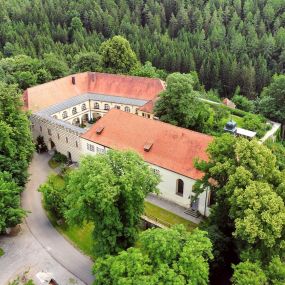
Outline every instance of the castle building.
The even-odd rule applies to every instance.
[[[213,138],[207,135],[181,128],[155,120],[153,113],[154,103],[158,96],[165,88],[164,82],[158,79],[100,73],[87,72],[69,76],[27,89],[23,96],[25,108],[31,111],[31,125],[34,141],[38,136],[42,136],[49,150],[55,150],[67,156],[71,161],[78,162],[81,156],[86,154],[93,155],[102,154],[111,149],[136,151],[155,172],[160,174],[161,180],[159,187],[161,197],[198,212],[207,216],[209,212],[208,206],[210,197],[209,193],[201,193],[198,199],[194,199],[193,184],[204,175],[193,166],[196,158],[207,160],[206,148]]]

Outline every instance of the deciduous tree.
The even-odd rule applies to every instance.
[[[144,209],[144,199],[148,193],[155,192],[159,179],[140,157],[136,154],[132,152],[122,152],[111,150],[104,155],[90,156],[85,157],[81,162],[79,168],[70,174],[68,185],[69,194],[66,201],[69,206],[66,216],[67,220],[71,223],[80,223],[85,220],[93,222],[95,226],[93,234],[94,240],[94,249],[97,256],[116,253],[133,245],[136,240],[138,232],[138,224],[143,213]]]

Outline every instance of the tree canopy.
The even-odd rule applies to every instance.
[[[13,180],[11,176],[8,172],[0,172],[0,233],[4,232],[6,228],[15,226],[20,223],[27,213],[20,207],[20,195],[21,189]]]
[[[129,73],[133,69],[137,67],[139,63],[135,53],[131,48],[130,43],[126,39],[121,36],[114,36],[114,37],[106,41],[101,45],[100,49],[100,53],[102,57],[102,63],[105,68],[111,72],[116,73]]]
[[[157,192],[156,187],[160,179],[138,155],[130,151],[124,152],[109,150],[105,155],[89,156],[83,158],[78,169],[74,170],[69,176],[67,188],[69,193],[66,200],[69,207],[65,214],[67,220],[71,223],[80,223],[84,221],[90,221],[94,223],[94,250],[96,255],[99,256],[106,254],[114,254],[133,245],[137,238],[139,221],[144,209],[144,199],[148,193]]]
[[[27,179],[27,168],[34,149],[30,129],[30,124],[26,114],[21,109],[22,105],[21,98],[21,93],[15,85],[8,85],[0,81],[0,172],[6,171],[10,173],[17,184],[23,187]]]
[[[249,98],[255,98],[269,82],[272,75],[276,73],[284,73],[285,22],[283,1],[221,0],[194,1],[190,0],[179,1],[159,0],[136,1],[124,0],[117,1],[111,0],[103,2],[98,0],[77,1],[73,0],[48,0],[44,1],[30,0],[21,1],[1,0],[0,27],[0,56],[8,57],[24,54],[36,58],[42,58],[47,53],[52,53],[72,67],[76,55],[81,53],[98,52],[102,42],[111,38],[116,35],[121,35],[127,39],[138,58],[143,64],[147,61],[152,62],[155,67],[171,72],[177,71],[184,72],[197,71],[200,79],[207,89],[217,89],[222,97],[231,97],[239,85],[242,94]]]
[[[282,138],[285,138],[285,75],[275,75],[272,80],[269,86],[265,88],[262,92],[261,97],[259,101],[259,109],[265,116],[282,124]]]
[[[120,252],[118,256],[108,256],[97,260],[94,266],[93,271],[96,277],[94,284],[98,285],[103,284],[154,284],[171,284],[184,285],[188,284],[203,285],[208,284],[209,274],[209,266],[208,262],[212,259],[211,246],[211,242],[207,237],[205,232],[199,230],[195,230],[191,233],[187,232],[184,226],[180,225],[169,229],[150,229],[142,233],[139,241],[141,244],[139,248],[129,248],[128,250]]]
[[[285,230],[285,209],[284,204],[285,198],[283,193],[285,180],[284,172],[280,171],[276,158],[268,148],[254,140],[250,141],[227,134],[217,139],[209,146],[208,151],[210,158],[209,162],[198,162],[197,167],[205,171],[205,177],[196,184],[195,188],[198,193],[203,191],[206,187],[210,187],[215,201],[214,206],[213,204],[207,227],[209,230],[215,251],[216,262],[224,262],[228,264],[243,261],[254,262],[258,260],[262,269],[267,268],[273,256],[279,256],[283,261],[284,255],[283,243]],[[237,272],[247,270],[248,266],[246,264],[236,268]],[[247,284],[237,281],[239,277],[234,277],[234,284]],[[257,278],[256,284],[262,282]],[[244,279],[248,280],[253,273]]]

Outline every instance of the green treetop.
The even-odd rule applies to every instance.
[[[114,37],[102,43],[100,49],[100,53],[102,57],[102,61],[103,67],[107,69],[111,72],[118,73],[129,73],[133,69],[137,67],[139,62],[134,52],[131,48],[130,43],[126,39],[121,36],[114,36]]]
[[[96,255],[113,254],[121,250],[133,245],[136,240],[138,232],[138,224],[143,213],[144,209],[144,199],[148,193],[155,192],[159,179],[142,159],[136,154],[130,151],[122,152],[111,150],[104,155],[90,156],[83,158],[78,169],[71,173],[67,187],[69,194],[66,200],[69,209],[66,213],[67,220],[72,223],[80,223],[85,220],[93,222],[95,226],[93,235],[94,239],[94,249]]]

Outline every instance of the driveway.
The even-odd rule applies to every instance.
[[[76,249],[55,230],[47,218],[41,204],[41,195],[37,190],[40,185],[45,182],[48,175],[51,171],[48,165],[48,161],[50,157],[48,154],[35,154],[29,169],[31,176],[22,197],[23,208],[30,212],[23,225],[21,225],[22,229],[21,233],[14,237],[0,237],[0,245],[6,253],[0,260],[0,285],[5,284],[15,275],[29,269],[32,276],[39,271],[45,271],[52,272],[60,285],[75,284],[92,284],[94,278],[91,273],[92,261]]]

